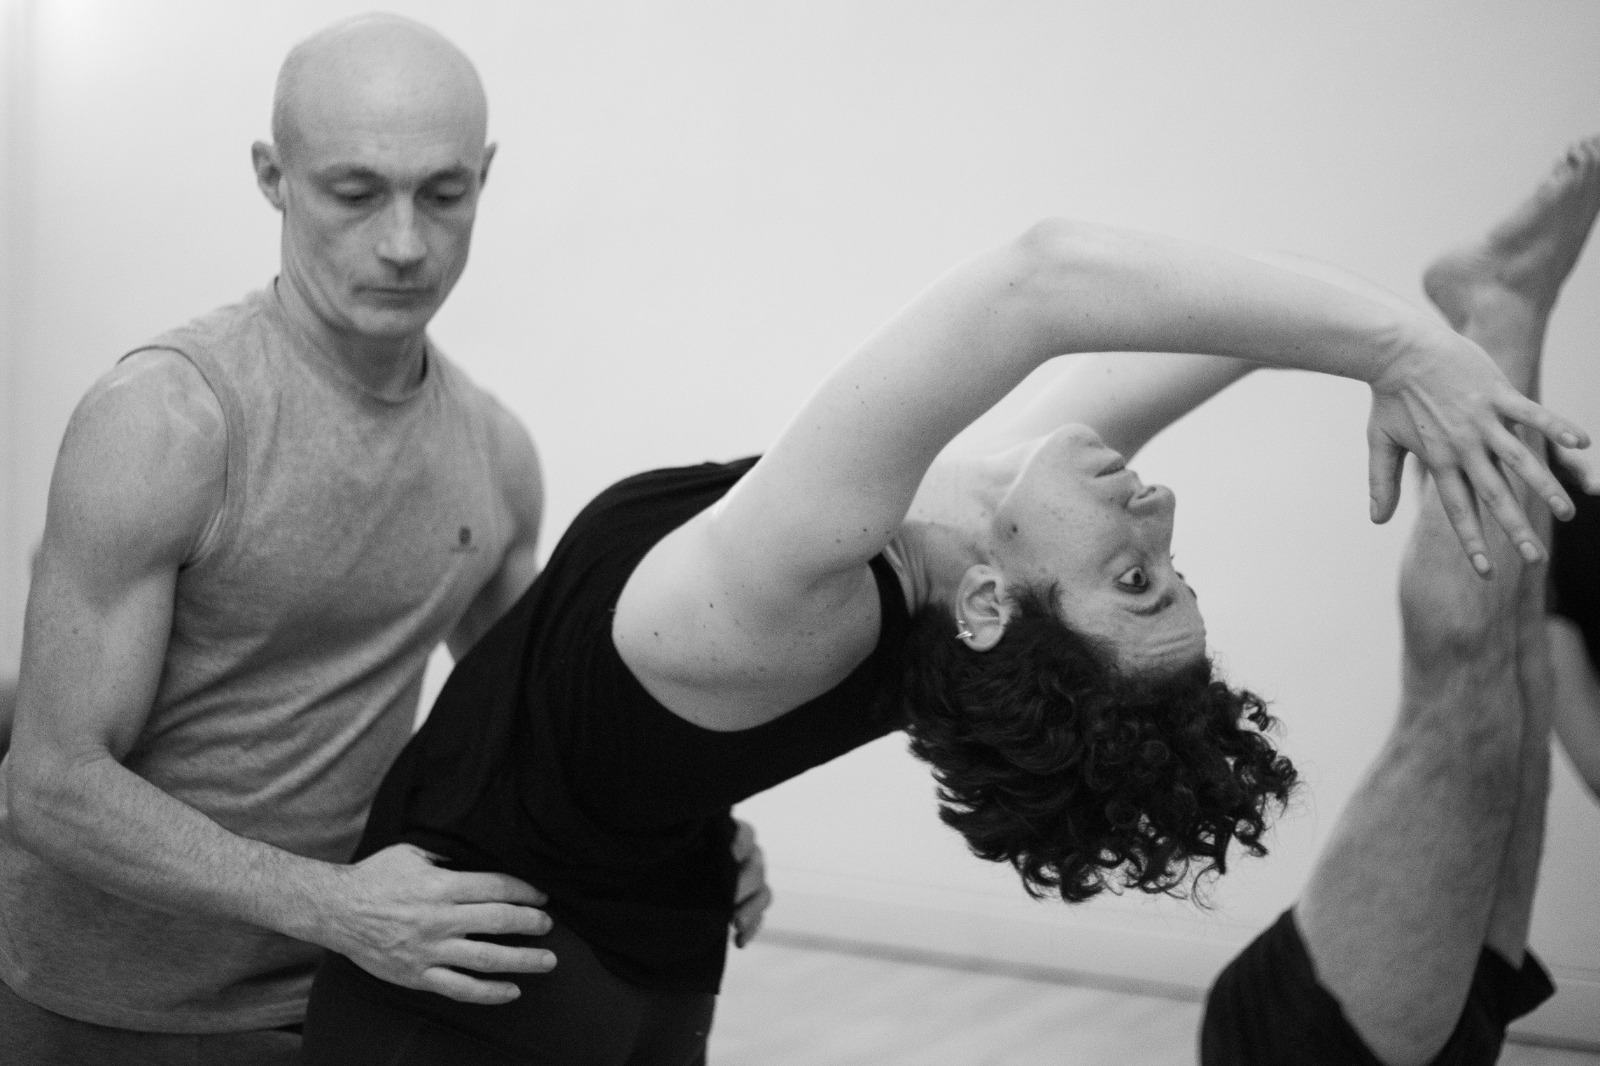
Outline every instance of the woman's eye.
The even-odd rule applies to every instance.
[[[1123,587],[1135,590],[1144,590],[1148,585],[1148,579],[1142,567],[1134,566],[1117,578],[1117,583]]]

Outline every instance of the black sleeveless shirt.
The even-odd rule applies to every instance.
[[[723,496],[755,460],[653,471],[624,480],[599,495],[572,523],[532,588],[456,666],[425,724],[404,750],[380,786],[357,859],[402,840],[444,855],[455,868],[509,872],[547,893],[551,917],[583,938],[612,973],[642,988],[715,993],[720,982],[738,869],[730,854],[733,804],[901,727],[899,657],[910,621],[900,585],[886,559],[871,560],[881,605],[880,638],[871,655],[834,689],[766,724],[733,733],[705,730],[675,715],[647,693],[621,660],[610,633],[620,591],[641,559],[660,539]]]

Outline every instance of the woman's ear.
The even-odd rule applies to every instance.
[[[973,650],[988,651],[999,642],[1008,623],[1011,610],[1004,575],[996,568],[983,563],[969,568],[963,576],[957,590],[954,606],[957,629],[955,636]]]

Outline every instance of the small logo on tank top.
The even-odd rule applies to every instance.
[[[473,534],[471,528],[467,526],[460,526],[458,532],[456,541],[450,549],[452,553],[475,553],[478,549],[477,545],[473,543]]]

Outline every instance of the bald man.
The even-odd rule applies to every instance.
[[[273,284],[128,353],[81,401],[69,424],[53,475],[43,546],[29,600],[12,756],[2,765],[6,797],[0,851],[0,1063],[293,1062],[309,981],[323,947],[339,951],[381,978],[478,1004],[508,1001],[517,987],[495,974],[544,972],[555,962],[548,951],[468,939],[471,934],[543,934],[549,927],[536,889],[503,875],[442,870],[416,848],[396,847],[347,866],[379,778],[411,732],[425,660],[441,639],[459,656],[532,582],[542,501],[538,456],[520,424],[440,353],[424,331],[465,267],[478,199],[490,166],[485,96],[471,62],[437,33],[396,17],[365,17],[333,26],[293,49],[276,85],[272,142],[253,145],[256,181],[282,219],[281,270]]]

